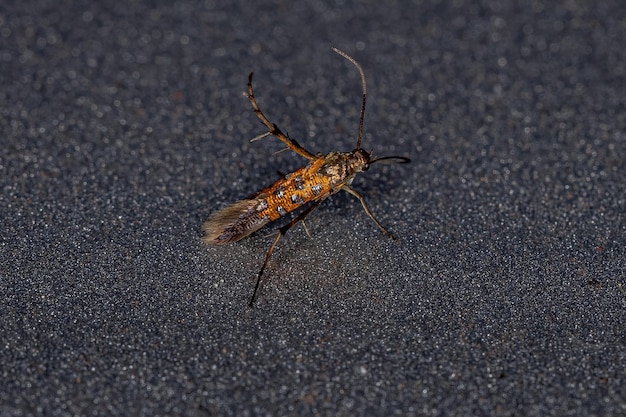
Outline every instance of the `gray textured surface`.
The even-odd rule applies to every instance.
[[[626,105],[626,12],[618,0],[587,7],[584,2],[428,2],[270,2],[140,3],[34,1],[0,5],[0,295],[1,299],[0,414],[5,415],[516,415],[625,416],[626,310]],[[385,240],[351,196],[340,194],[323,204],[306,223],[312,237],[295,227],[276,251],[255,309],[245,307],[274,226],[230,247],[203,247],[198,240],[200,224],[212,211],[270,184],[280,171],[296,169],[303,161],[286,152],[271,156],[281,146],[270,138],[251,144],[247,140],[263,132],[243,94],[248,73],[254,69],[258,101],[270,118],[312,151],[351,150],[355,143],[359,106],[359,86],[356,70],[329,50],[332,44],[354,55],[364,67],[370,87],[364,146],[382,154],[411,156],[411,166],[377,166],[354,181],[380,220],[402,239]]]

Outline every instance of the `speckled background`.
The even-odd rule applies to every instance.
[[[0,380],[0,416],[53,415],[233,415],[626,416],[626,271],[626,9],[621,2],[527,1],[353,1],[57,2],[43,0],[0,4]],[[271,138],[251,144],[248,140],[264,132],[244,94],[248,74],[254,70],[257,99],[269,118],[314,153],[354,148],[360,103],[358,73],[329,47],[343,49],[358,59],[366,72],[369,90],[363,147],[378,154],[411,156],[410,166],[374,166],[352,184],[365,196],[373,212],[399,239],[385,239],[353,197],[341,192],[327,201],[306,221],[311,237],[298,225],[277,248],[254,309],[246,305],[276,224],[231,247],[206,247],[199,242],[200,225],[211,212],[256,191],[304,163]]]

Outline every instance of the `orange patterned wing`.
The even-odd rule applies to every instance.
[[[268,223],[275,220],[311,201],[325,198],[332,193],[330,178],[319,171],[326,161],[325,158],[318,158],[305,167],[299,169],[287,175],[248,199],[239,201],[211,215],[202,228],[204,232],[203,241],[210,244],[221,245],[226,244],[240,240],[263,227]]]

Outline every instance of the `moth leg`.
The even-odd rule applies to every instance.
[[[387,231],[375,217],[367,205],[364,198],[356,191],[348,185],[345,185],[340,188],[354,196],[359,200],[363,208],[367,214],[374,222],[383,233],[390,238],[394,240],[397,239],[388,231]]]
[[[309,238],[311,239],[312,237],[304,220],[305,219],[301,220],[302,225],[308,237]]]
[[[287,224],[281,227],[267,252],[262,266],[257,276],[257,278],[253,293],[248,304],[249,308],[253,306],[263,273],[276,246],[279,240],[286,234],[288,230],[302,220],[316,208],[320,205],[323,199],[321,199],[312,202],[307,208],[295,217]]]
[[[312,160],[318,159],[317,157],[305,149],[294,139],[290,138],[279,129],[276,124],[270,122],[260,109],[257,103],[253,92],[252,81],[253,73],[249,74],[248,87],[248,95],[256,115],[269,130],[269,134],[273,135],[285,144],[290,150],[307,159]],[[267,133],[256,137],[252,140],[258,140],[268,135]]]

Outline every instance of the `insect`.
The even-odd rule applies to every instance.
[[[294,139],[285,134],[261,112],[254,95],[252,84],[253,72],[248,77],[248,96],[256,115],[267,128],[267,132],[251,140],[255,141],[271,135],[283,142],[290,150],[310,161],[307,165],[281,178],[268,187],[245,199],[234,203],[212,214],[202,226],[203,242],[215,245],[223,245],[241,240],[271,222],[307,204],[308,206],[279,230],[266,253],[264,261],[258,274],[253,292],[249,302],[250,308],[254,303],[261,279],[271,256],[279,241],[294,225],[303,220],[329,196],[343,189],[358,199],[366,213],[386,236],[394,238],[374,216],[361,195],[350,186],[356,174],[368,170],[369,166],[375,163],[409,163],[410,159],[398,156],[374,158],[371,152],[366,152],[361,146],[367,92],[364,72],[359,63],[345,52],[332,47],[332,50],[352,63],[359,70],[362,86],[362,102],[356,148],[350,152],[331,152],[325,155],[312,153],[305,149]]]

